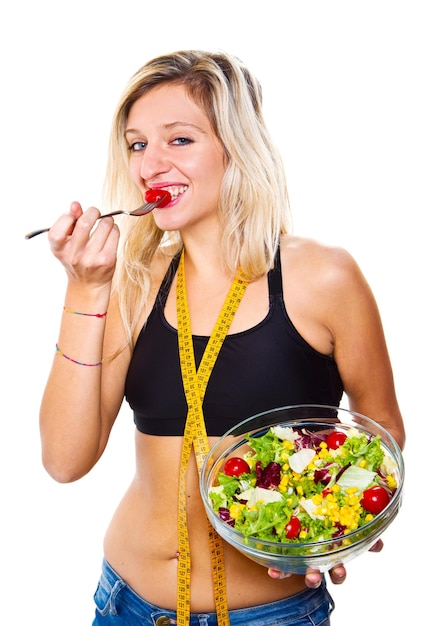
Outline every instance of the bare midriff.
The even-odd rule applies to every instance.
[[[104,546],[105,557],[118,574],[144,599],[163,608],[175,610],[178,554],[178,485],[181,438],[153,436],[137,433],[136,440],[137,463],[135,476],[113,517],[105,537]],[[294,575],[282,580],[275,580],[269,576],[265,567],[255,563],[224,542],[224,555],[229,609],[241,608],[278,600],[305,589],[304,576]],[[213,593],[207,519],[199,489],[198,474],[193,456],[187,472],[187,513],[191,555],[191,612],[215,611]],[[215,439],[209,441],[211,446]]]

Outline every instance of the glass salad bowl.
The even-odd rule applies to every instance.
[[[213,445],[203,464],[200,479],[200,490],[209,521],[221,537],[244,555],[263,566],[276,568],[284,572],[305,573],[310,567],[325,572],[336,564],[346,562],[369,549],[394,520],[401,506],[404,477],[404,461],[399,446],[385,429],[370,418],[344,408],[310,404],[284,407],[262,413],[245,420],[229,430]]]

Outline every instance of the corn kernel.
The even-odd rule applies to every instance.
[[[348,505],[350,506],[354,506],[358,504],[359,500],[359,498],[355,495],[349,495],[346,500]]]
[[[286,486],[288,484],[288,480],[289,480],[287,475],[283,475],[280,481],[279,486]]]
[[[305,539],[307,536],[307,532],[305,530],[301,530],[299,533],[298,537],[301,539]]]
[[[397,488],[397,482],[395,478],[391,475],[387,475],[386,479],[387,481],[388,486],[393,489]]]
[[[243,505],[239,504],[232,504],[229,510],[230,517],[233,519],[238,519],[241,515]]]

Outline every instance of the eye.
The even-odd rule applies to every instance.
[[[175,139],[170,143],[177,145],[188,145],[194,142],[190,139],[185,137],[179,137]]]
[[[133,143],[128,147],[128,150],[131,152],[136,152],[144,150],[147,146],[147,143],[145,142],[138,141]]]

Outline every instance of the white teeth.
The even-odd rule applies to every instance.
[[[185,186],[175,187],[170,187],[166,188],[169,193],[171,194],[172,200],[176,199],[179,195],[183,193],[188,189],[188,185],[183,185]]]

